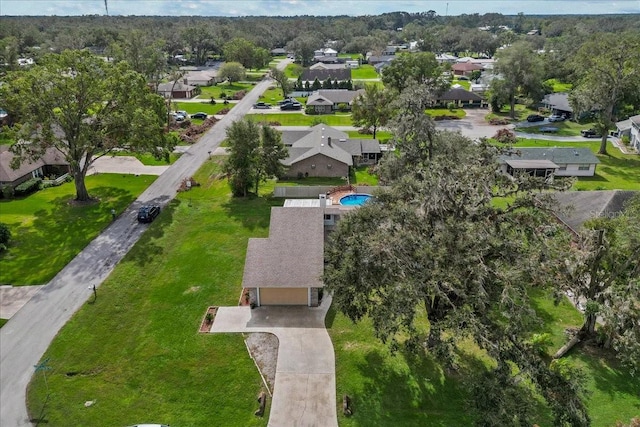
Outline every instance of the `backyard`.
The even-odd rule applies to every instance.
[[[68,203],[75,195],[74,183],[65,183],[60,186],[43,189],[25,197],[8,200],[0,199],[0,221],[9,225],[13,236],[8,250],[0,254],[0,284],[25,285],[39,285],[47,282],[72,259],[112,221],[111,208],[119,215],[158,177],[143,175],[99,174],[86,177],[86,183],[90,194],[99,199],[99,203],[83,206],[72,206]]]

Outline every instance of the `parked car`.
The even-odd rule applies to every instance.
[[[271,107],[271,105],[263,102],[259,102],[255,104],[254,103],[253,108],[258,109],[270,109]]]
[[[207,118],[208,116],[206,113],[202,112],[199,112],[192,114],[190,117],[194,119],[201,119],[203,120]]]
[[[537,114],[532,114],[527,117],[527,121],[530,122],[537,122],[544,121],[545,117],[541,115]]]
[[[296,101],[297,102],[293,102],[285,103],[280,105],[280,109],[284,111],[285,110],[301,110],[302,108],[302,104]]]
[[[598,131],[592,128],[591,129],[583,130],[581,130],[581,134],[583,137],[590,138],[598,138],[602,136]]]
[[[160,211],[160,206],[156,205],[145,205],[140,208],[137,216],[137,220],[142,223],[150,223],[159,215]]]
[[[278,101],[278,105],[282,105],[287,103],[298,102],[295,98],[290,98],[291,97],[287,98],[283,99],[285,100]]]
[[[554,115],[556,114],[552,115],[548,118],[549,123],[550,122],[561,122],[565,120],[567,118],[563,115]]]

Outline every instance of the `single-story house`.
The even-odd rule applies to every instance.
[[[558,192],[553,195],[556,207],[554,211],[555,216],[573,232],[576,233],[580,230],[583,224],[588,220],[600,217],[607,217],[612,218],[624,212],[625,204],[634,197],[640,196],[640,191],[608,190],[610,191],[574,191]]]
[[[323,57],[337,57],[339,53],[335,50],[331,48],[325,48],[314,51],[314,58]]]
[[[319,114],[328,114],[338,109],[341,103],[350,107],[356,97],[365,92],[363,90],[352,91],[344,89],[327,89],[325,90],[319,90],[310,95],[307,101],[307,106],[311,106],[314,107],[315,112]]]
[[[545,177],[553,175],[558,176],[594,176],[596,168],[600,161],[589,148],[579,148],[553,147],[551,148],[519,148],[510,154],[500,156],[500,167],[503,172],[511,175],[515,175],[521,173],[526,173],[534,176]]]
[[[445,106],[449,103],[454,103],[456,107],[482,107],[486,105],[486,102],[480,96],[473,92],[465,90],[464,88],[452,88],[437,97],[436,103]]]
[[[271,211],[269,238],[249,238],[242,282],[243,289],[249,290],[250,301],[257,306],[274,305],[290,305],[317,306],[319,301],[319,291],[323,286],[322,276],[324,271],[324,232],[323,209],[319,207],[273,207]]]
[[[618,138],[628,137],[630,141],[630,146],[640,151],[640,115],[636,115],[628,118],[627,120],[621,121],[616,123],[617,133]]]
[[[308,81],[312,83],[317,78],[319,82],[323,82],[328,79],[342,81],[346,81],[351,80],[351,70],[343,66],[341,68],[333,69],[305,69],[300,79],[304,82]]]
[[[548,109],[554,114],[559,115],[565,115],[568,119],[573,115],[573,109],[569,102],[569,98],[567,93],[553,93],[545,95],[542,101],[543,106]]]
[[[287,55],[288,53],[286,49],[281,47],[282,48],[275,48],[270,51],[271,55],[276,56],[280,56]]]
[[[312,177],[348,177],[350,167],[365,164],[376,164],[382,154],[379,141],[370,139],[352,139],[345,133],[324,124],[319,124],[306,131],[286,131],[282,133],[282,139],[289,152],[288,157],[281,162],[288,167],[287,175],[293,177],[299,176]]]
[[[452,65],[451,69],[454,75],[461,76],[470,76],[473,71],[480,71],[484,69],[481,65],[469,62],[459,62]]]
[[[203,70],[188,71],[183,77],[183,82],[189,85],[194,86],[209,86],[219,82],[217,69],[201,69]]]
[[[453,64],[453,63],[457,62],[458,57],[449,54],[443,53],[445,54],[440,54],[436,55],[436,60],[440,63],[449,63]]]
[[[191,85],[187,84],[182,81],[176,82],[174,87],[174,83],[175,82],[171,81],[166,83],[162,83],[158,85],[158,94],[166,98],[185,99],[192,98],[195,94],[196,86]]]
[[[39,159],[31,162],[27,161],[22,161],[18,169],[13,169],[11,165],[15,155],[10,151],[10,147],[6,145],[0,145],[0,186],[10,185],[15,188],[18,185],[32,178],[44,178],[51,175],[59,176],[69,172],[69,164],[62,153],[56,149],[52,147],[46,150],[43,156]]]
[[[346,63],[325,63],[319,62],[314,64],[309,67],[309,70],[337,70],[344,69],[348,68]]]
[[[366,59],[368,64],[373,65],[375,66],[376,64],[389,62],[395,59],[395,55],[385,55],[381,56],[373,55],[368,55]]]

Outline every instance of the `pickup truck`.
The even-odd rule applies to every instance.
[[[590,138],[598,138],[602,136],[597,130],[593,129],[588,129],[586,130],[581,130],[581,134],[583,137]]]

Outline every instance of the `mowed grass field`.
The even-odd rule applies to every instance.
[[[99,199],[99,203],[82,206],[71,206],[69,202],[75,197],[75,187],[73,183],[65,183],[60,186],[47,188],[21,198],[13,199],[0,199],[0,221],[8,225],[12,234],[9,249],[0,253],[0,284],[25,285],[39,285],[48,282],[112,221],[111,208],[120,214],[155,180],[155,176],[143,176],[112,174],[100,174],[86,177],[86,183],[90,195]]]
[[[220,172],[216,160],[208,161],[195,177],[202,185],[178,196],[161,214],[98,290],[96,303],[86,303],[61,331],[45,354],[52,369],[46,373],[50,397],[42,412],[47,388],[42,375],[35,375],[29,388],[28,399],[31,415],[50,426],[77,426],[125,426],[143,422],[168,424],[182,427],[221,426],[265,426],[269,417],[257,418],[253,413],[257,407],[256,398],[262,387],[261,378],[248,354],[240,334],[213,335],[196,333],[208,305],[236,305],[241,292],[241,280],[248,238],[267,236],[271,203],[270,199],[232,200],[226,182],[212,178]],[[95,404],[87,409],[83,403],[95,399]]]

